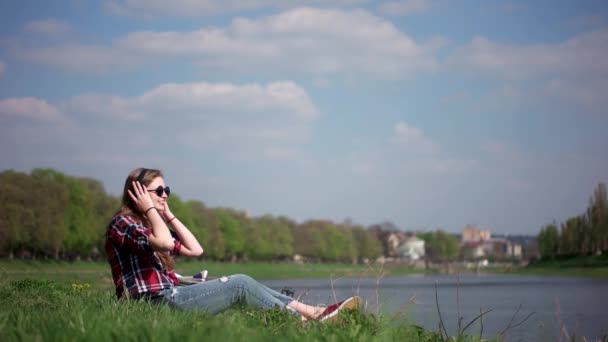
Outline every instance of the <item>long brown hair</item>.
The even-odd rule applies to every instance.
[[[136,168],[129,173],[124,185],[121,205],[116,215],[130,216],[144,225],[148,225],[149,221],[139,212],[134,202],[129,195],[128,190],[132,189],[132,182],[139,180],[143,186],[146,187],[157,177],[164,177],[161,171],[157,169]],[[175,262],[169,254],[164,252],[154,252],[160,260],[164,270],[173,270]]]

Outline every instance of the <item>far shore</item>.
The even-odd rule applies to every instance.
[[[345,277],[351,277],[380,278],[390,276],[419,275],[442,273],[454,274],[463,273],[476,273],[475,270],[460,270],[452,266],[450,272],[443,272],[436,270],[427,270],[410,266],[406,264],[390,264],[380,265],[307,263],[303,264],[271,262],[228,263],[204,261],[177,261],[176,266],[176,272],[182,275],[190,275],[203,270],[207,270],[210,278],[239,273],[247,274],[259,280],[283,279],[322,278],[335,279]],[[0,282],[32,278],[50,280],[69,283],[87,283],[97,288],[111,288],[112,284],[111,276],[108,264],[104,262],[95,262],[83,261],[75,262],[53,261],[35,261],[0,259]],[[531,267],[488,267],[477,269],[477,273],[542,276],[608,278],[608,266],[580,267],[557,267],[553,265],[544,266],[539,265]]]

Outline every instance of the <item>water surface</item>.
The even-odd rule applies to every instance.
[[[536,276],[480,275],[447,276],[443,275],[416,275],[411,276],[387,277],[381,279],[369,278],[309,279],[262,281],[276,291],[288,287],[294,290],[296,296],[302,296],[303,301],[310,304],[329,303],[357,294],[367,300],[367,311],[389,315],[400,313],[396,321],[408,321],[436,331],[439,323],[436,301],[436,293],[442,317],[450,336],[456,331],[459,313],[464,326],[482,311],[493,310],[483,317],[483,336],[487,338],[495,337],[505,330],[510,323],[514,325],[533,313],[528,320],[516,327],[506,330],[506,341],[554,341],[559,339],[561,334],[584,336],[590,341],[608,334],[608,279],[568,278]],[[466,331],[473,335],[480,335],[481,325],[478,321]]]

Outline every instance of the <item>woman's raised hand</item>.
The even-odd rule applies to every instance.
[[[149,193],[145,187],[138,181],[133,181],[133,190],[129,189],[128,192],[129,195],[134,202],[137,208],[142,214],[151,207],[155,207],[151,197]]]
[[[171,219],[175,217],[172,213],[169,208],[168,202],[166,199],[163,205],[164,206],[164,210],[162,211],[162,215],[165,221],[171,220]]]

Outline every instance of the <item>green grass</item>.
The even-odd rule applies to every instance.
[[[179,311],[164,305],[156,305],[143,301],[117,301],[111,291],[97,289],[85,284],[75,284],[69,285],[54,281],[25,279],[0,283],[0,304],[3,309],[0,313],[0,340],[5,341],[199,341],[232,341],[236,340],[259,341],[287,340],[296,341],[443,341],[438,333],[427,331],[415,325],[359,312],[342,313],[340,323],[331,324],[313,321],[303,322],[283,310],[253,311],[247,308],[235,307],[221,314],[213,316],[195,311]],[[465,337],[459,341],[480,341],[475,337]]]
[[[596,255],[592,256],[581,256],[559,257],[540,261],[522,268],[516,268],[509,270],[495,270],[494,273],[505,273],[523,275],[552,276],[573,277],[604,278],[608,278],[608,255]]]
[[[242,273],[260,280],[274,279],[333,278],[349,276],[354,277],[379,277],[383,275],[405,275],[425,272],[405,266],[394,266],[382,268],[375,266],[344,264],[303,264],[254,262],[248,263],[223,263],[215,262],[187,261],[177,260],[176,265],[176,272],[183,275],[191,275],[204,269],[209,270],[209,277],[219,277],[223,275]],[[105,262],[72,262],[5,260],[0,260],[0,282],[32,278],[38,278],[56,281],[70,284],[76,282],[92,284],[96,288],[109,288],[113,287],[109,265]]]
[[[525,275],[550,276],[570,277],[593,278],[608,278],[608,267],[596,268],[591,269],[587,268],[573,268],[563,269],[555,268],[536,267],[532,268],[524,268],[511,271],[510,274]]]
[[[156,341],[177,340],[181,341],[224,340],[271,341],[275,340],[314,341],[444,341],[438,332],[428,331],[412,323],[407,316],[400,313],[389,316],[379,316],[364,312],[342,314],[340,324],[329,324],[313,321],[303,322],[282,310],[253,311],[247,308],[235,307],[221,314],[214,316],[195,311],[179,311],[163,305],[154,305],[144,301],[117,301],[114,295],[109,268],[106,263],[76,262],[35,262],[2,260],[0,267],[0,341]],[[207,269],[214,275],[245,273],[259,279],[298,278],[354,276],[378,276],[382,274],[411,274],[413,270],[402,267],[383,269],[372,269],[365,266],[312,264],[304,265],[249,263],[245,264],[191,263],[178,263],[178,271],[188,274]],[[452,337],[449,341],[480,341],[477,337],[465,336],[460,338]]]

